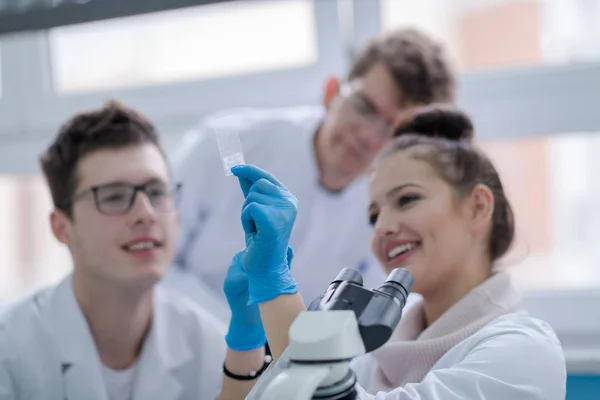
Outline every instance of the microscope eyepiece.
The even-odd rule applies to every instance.
[[[388,276],[386,280],[378,289],[380,291],[388,294],[398,299],[403,304],[405,304],[407,298],[413,286],[414,282],[412,277],[408,270],[401,268],[395,268]]]
[[[338,283],[346,281],[347,282],[351,282],[357,284],[361,286],[363,285],[363,279],[361,274],[356,270],[349,268],[343,268],[338,274],[332,283]]]
[[[352,283],[362,287],[363,285],[363,279],[361,274],[356,270],[349,268],[345,268],[340,271],[336,277],[330,284],[327,290],[327,292],[335,291],[340,285],[345,282],[348,283]]]
[[[362,287],[363,285],[363,279],[361,274],[356,270],[349,268],[344,268],[339,272],[334,280],[330,284],[326,292],[322,294],[311,302],[307,310],[315,310],[322,309],[331,298],[339,287],[343,284],[346,285],[349,283]],[[331,307],[332,303],[328,306]]]

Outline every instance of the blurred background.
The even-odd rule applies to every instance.
[[[479,141],[498,166],[515,210],[518,226],[518,243],[504,261],[526,293],[530,311],[548,320],[556,329],[567,354],[570,377],[568,399],[600,398],[600,277],[600,174],[600,92],[600,0],[247,0],[241,1],[151,0],[0,0],[0,239],[0,304],[60,278],[71,269],[68,252],[53,239],[47,221],[51,202],[36,159],[66,118],[84,109],[101,105],[108,97],[115,97],[145,113],[157,126],[171,156],[183,135],[208,113],[235,106],[275,106],[319,103],[323,81],[330,75],[343,76],[354,53],[374,34],[406,25],[420,28],[445,44],[460,74],[459,103],[474,117]]]

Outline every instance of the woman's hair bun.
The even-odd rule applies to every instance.
[[[394,137],[399,137],[403,135],[413,134],[436,138],[441,138],[454,141],[464,140],[469,141],[473,138],[474,130],[471,120],[465,113],[453,105],[447,104],[434,104],[409,110],[402,114],[396,122],[394,133]]]

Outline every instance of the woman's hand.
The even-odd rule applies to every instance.
[[[231,317],[228,332],[226,336],[226,341],[229,348],[238,351],[246,351],[263,347],[266,342],[266,338],[258,306],[257,304],[249,305],[249,297],[248,278],[242,266],[242,260],[245,254],[243,250],[235,255],[227,273],[224,284],[224,290],[231,312]]]
[[[262,348],[268,337],[273,357],[277,359],[287,346],[289,327],[300,312],[306,310],[299,294],[279,296],[275,299],[259,304],[249,304],[249,284],[247,273],[243,270],[242,263],[245,252],[242,251],[236,254],[226,276],[224,289],[232,314],[226,339],[229,350],[236,350],[234,368],[238,368],[245,373],[253,369],[256,370],[261,366],[256,364],[259,356],[241,354]],[[290,264],[293,259],[293,249],[288,248],[287,259]],[[247,360],[254,361],[254,364],[246,362]],[[231,351],[229,359],[233,359]]]
[[[282,294],[292,294],[298,291],[297,285],[289,270],[289,255],[291,251],[289,244],[291,234],[297,213],[298,205],[297,199],[273,176],[257,167],[250,165],[239,165],[232,168],[232,173],[238,177],[245,199],[242,210],[241,222],[246,236],[246,250],[242,261],[243,269],[248,275],[250,304],[262,303],[273,299]]]

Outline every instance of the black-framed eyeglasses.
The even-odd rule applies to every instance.
[[[153,180],[144,184],[136,185],[122,182],[110,183],[102,185],[93,186],[74,195],[67,205],[70,206],[91,192],[97,209],[101,214],[113,216],[126,214],[130,211],[135,201],[138,192],[144,192],[149,200],[154,209],[160,212],[169,212],[174,210],[177,206],[182,185],[179,183],[173,187],[159,180]]]

